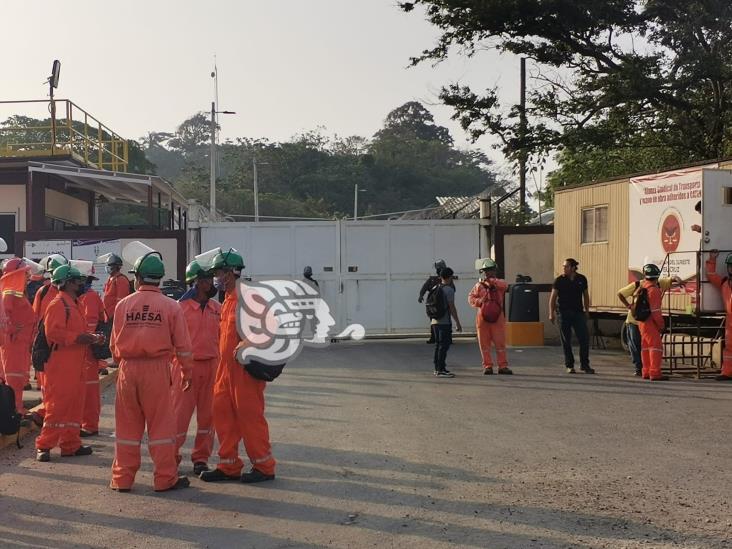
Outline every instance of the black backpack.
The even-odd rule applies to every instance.
[[[107,322],[99,320],[95,332],[104,334],[105,338],[105,342],[100,345],[91,345],[92,354],[96,360],[105,360],[111,357],[111,351],[109,345],[112,327],[112,322]]]
[[[32,364],[35,371],[39,372],[43,372],[46,364],[51,356],[53,349],[49,344],[45,334],[45,328],[43,320],[40,320],[37,334],[33,342],[31,354]],[[70,317],[70,309],[64,300],[64,304],[66,316],[67,325]]]
[[[16,410],[16,404],[14,390],[3,381],[0,385],[0,434],[5,435],[12,435],[17,434],[16,446],[21,449],[20,440],[20,425],[21,417]]]
[[[446,300],[441,283],[431,287],[425,301],[426,313],[430,319],[439,319],[445,316],[447,309]]]
[[[647,288],[643,287],[638,287],[634,295],[634,300],[631,309],[631,314],[637,321],[642,322],[647,320],[651,315],[651,310],[649,301]]]
[[[282,372],[285,365],[271,365],[252,360],[250,362],[244,365],[245,370],[254,378],[268,382],[270,382],[277,378]]]

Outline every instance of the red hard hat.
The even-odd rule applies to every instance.
[[[28,267],[22,258],[15,257],[7,260],[3,266],[3,273],[5,274],[16,271],[16,270],[25,268],[27,271]]]

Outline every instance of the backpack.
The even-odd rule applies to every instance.
[[[20,440],[20,426],[21,416],[17,413],[14,390],[3,381],[0,385],[0,434],[5,435],[12,435],[17,434],[16,446],[21,449]]]
[[[439,319],[445,316],[447,312],[447,305],[445,296],[441,284],[437,284],[430,289],[425,301],[426,313],[430,319]]]
[[[488,300],[483,303],[480,310],[484,320],[489,323],[494,323],[499,319],[503,310],[499,290],[493,285],[485,286],[487,287],[488,293]]]
[[[651,315],[651,311],[647,288],[641,286],[637,282],[638,286],[634,295],[634,300],[631,306],[631,314],[637,321],[642,322],[647,320]]]
[[[45,326],[42,319],[39,323],[38,332],[33,342],[31,354],[32,364],[35,371],[40,372],[44,371],[45,365],[48,361],[55,346],[52,348],[49,344],[45,332]],[[70,317],[70,309],[64,300],[64,304],[66,316],[67,325]]]
[[[111,352],[109,346],[109,342],[111,334],[112,324],[111,322],[105,322],[100,320],[97,325],[96,332],[104,334],[105,338],[105,343],[100,345],[91,345],[92,354],[96,360],[105,360],[111,357]]]
[[[283,371],[285,364],[277,365],[271,365],[252,360],[250,362],[244,365],[245,370],[253,377],[256,379],[270,382],[277,378]]]

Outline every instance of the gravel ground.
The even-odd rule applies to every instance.
[[[458,341],[447,357],[455,379],[435,379],[431,374],[431,348],[419,340],[340,343],[323,350],[306,350],[267,391],[268,413],[275,454],[279,461],[277,480],[263,485],[206,484],[194,479],[190,489],[161,495],[152,491],[151,466],[146,451],[133,493],[120,495],[107,489],[113,450],[112,388],[104,396],[102,434],[93,440],[94,456],[64,459],[54,452],[51,464],[35,463],[31,438],[21,450],[10,448],[0,451],[0,545],[4,547],[328,547],[608,547],[677,547],[700,548],[727,547],[732,528],[729,436],[725,433],[732,407],[732,385],[682,379],[653,384],[631,377],[632,366],[624,355],[612,352],[592,352],[597,375],[565,375],[559,347],[512,349],[508,355],[516,376],[482,376],[475,341]]]

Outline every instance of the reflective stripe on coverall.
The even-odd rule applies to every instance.
[[[641,355],[642,359],[642,377],[645,379],[657,380],[662,377],[662,373],[661,369],[663,352],[662,339],[661,333],[664,328],[664,320],[661,312],[663,292],[657,284],[647,280],[642,281],[642,287],[647,289],[648,295],[648,300],[651,311],[651,316],[645,321],[639,321],[639,327],[641,335],[642,347]]]
[[[0,357],[3,368],[3,376],[7,384],[14,390],[17,413],[25,414],[25,409],[23,403],[23,388],[30,380],[29,372],[31,357],[30,351],[36,327],[36,318],[32,307],[25,294],[26,281],[27,275],[25,270],[17,270],[3,276],[0,280],[0,288],[2,288],[2,306],[6,316],[5,342],[0,348]]]
[[[177,383],[173,383],[173,397],[175,413],[177,420],[176,442],[177,446],[177,462],[181,461],[180,449],[184,445],[193,413],[196,409],[197,428],[194,446],[191,456],[192,463],[207,462],[213,451],[214,433],[212,412],[213,398],[213,389],[219,353],[218,347],[221,304],[210,298],[203,306],[194,299],[185,299],[179,302],[191,337],[193,358],[193,369],[191,390],[184,392]],[[180,361],[174,360],[174,378],[180,371]]]
[[[158,287],[144,285],[136,292],[120,301],[115,311],[110,346],[114,359],[119,365],[115,410],[116,441],[111,484],[112,488],[131,488],[140,465],[140,444],[146,425],[148,434],[148,446],[154,467],[154,490],[166,490],[175,484],[178,480],[175,442],[176,424],[172,403],[172,383],[181,383],[181,379],[172,380],[171,362],[174,356],[180,361],[184,379],[191,378],[191,343],[183,314],[177,302],[163,295]]]
[[[99,377],[100,361],[94,357],[91,346],[87,346],[87,351],[85,357],[85,383],[84,402],[82,418],[82,429],[88,432],[94,432],[98,431],[101,406],[101,401]],[[98,323],[104,317],[104,307],[100,296],[93,289],[88,289],[78,300],[86,321],[86,332],[95,334]]]
[[[60,292],[48,306],[43,320],[47,339],[53,350],[44,368],[44,388],[45,420],[40,434],[36,440],[36,448],[47,450],[59,446],[63,455],[73,454],[81,445],[80,432],[83,401],[79,397],[84,388],[84,357],[88,346],[75,343],[76,339],[86,331],[86,323],[76,300],[64,292]]]
[[[103,301],[107,322],[113,318],[116,306],[124,298],[130,294],[130,286],[129,280],[123,273],[118,272],[111,275],[105,283],[103,293]]]
[[[732,377],[732,284],[728,276],[726,281],[716,271],[716,261],[712,259],[707,259],[706,266],[707,277],[711,284],[720,290],[726,313],[725,322],[725,344],[722,357],[721,374],[728,377]]]
[[[481,281],[473,287],[468,296],[468,302],[472,307],[477,308],[476,323],[478,342],[482,357],[482,364],[484,369],[491,369],[493,364],[491,349],[494,345],[496,350],[496,357],[499,369],[508,367],[506,351],[506,319],[503,310],[497,321],[492,323],[485,321],[481,313],[481,307],[489,296],[489,291],[486,285],[488,281]],[[503,279],[492,278],[489,282],[495,286],[498,291],[501,307],[505,301],[505,294],[509,286]]]
[[[236,326],[237,297],[235,292],[228,292],[221,310],[220,358],[214,388],[213,415],[215,428],[219,441],[219,469],[229,476],[239,475],[243,467],[243,463],[238,454],[239,441],[243,441],[246,452],[253,467],[267,475],[274,475],[276,462],[272,455],[267,422],[264,415],[265,407],[264,394],[267,382],[251,377],[235,358],[234,353],[240,341]]]

